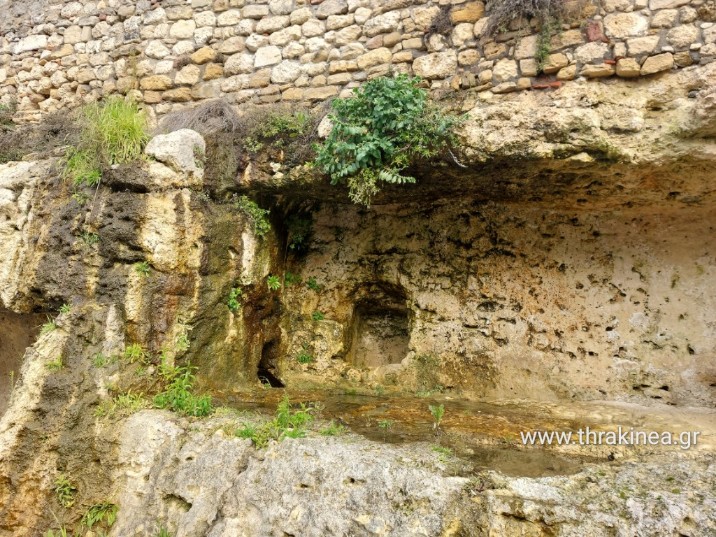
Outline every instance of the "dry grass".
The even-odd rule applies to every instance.
[[[487,7],[487,13],[490,17],[486,27],[484,35],[489,38],[500,32],[507,31],[513,22],[522,20],[525,25],[527,20],[536,19],[540,27],[551,20],[561,18],[565,11],[565,0],[492,0]]]
[[[167,133],[186,128],[194,130],[205,136],[212,135],[218,133],[232,133],[238,130],[241,124],[239,116],[232,106],[225,99],[215,99],[192,108],[182,110],[169,114],[162,119],[156,133]]]
[[[217,99],[167,115],[160,123],[157,132],[166,133],[185,128],[193,129],[203,135],[206,141],[206,163],[205,176],[210,183],[209,190],[221,195],[231,189],[236,175],[251,161],[265,158],[282,162],[289,167],[314,159],[313,143],[317,138],[317,126],[324,114],[289,105],[271,105],[247,107],[239,112],[224,99]]]

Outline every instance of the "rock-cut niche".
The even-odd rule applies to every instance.
[[[284,387],[284,383],[279,379],[279,368],[280,350],[278,341],[271,340],[263,344],[260,361],[258,366],[257,375],[260,381],[268,384],[272,387],[280,388]]]
[[[6,411],[14,383],[18,380],[24,354],[26,349],[34,343],[39,332],[39,328],[44,318],[41,314],[17,314],[0,308],[0,417]]]
[[[349,335],[350,339],[348,361],[356,366],[372,368],[399,363],[404,359],[409,350],[410,330],[410,316],[404,291],[397,287],[384,284],[374,284],[361,289],[355,302]]]

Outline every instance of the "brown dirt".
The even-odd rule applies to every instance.
[[[38,314],[18,314],[0,309],[0,416],[5,412],[12,390],[13,383],[19,379],[21,365],[25,351],[35,340],[39,332],[39,328],[45,319],[44,315]]]

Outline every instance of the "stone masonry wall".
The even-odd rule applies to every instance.
[[[716,59],[716,3],[712,0],[603,0],[599,5],[584,3],[571,9],[573,16],[551,40],[550,51],[540,74],[536,55],[539,41],[535,20],[516,23],[488,41],[483,36],[491,8],[481,2],[458,0],[193,0],[189,2],[178,0],[84,0],[78,1],[38,0],[20,5],[19,0],[0,0],[0,102],[16,106],[16,121],[35,121],[44,113],[72,107],[105,94],[132,92],[159,115],[193,102],[225,96],[231,103],[314,102],[345,94],[369,78],[393,72],[409,72],[426,78],[434,90],[456,90],[475,87],[486,94],[554,87],[574,78],[639,77]]]

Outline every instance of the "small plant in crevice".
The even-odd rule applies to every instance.
[[[134,363],[138,361],[143,362],[149,357],[140,344],[134,343],[129,345],[125,348],[123,356],[130,363]]]
[[[333,113],[329,116],[333,127],[328,137],[317,149],[316,165],[329,176],[332,184],[347,182],[349,189],[349,196],[353,202],[369,206],[373,198],[380,190],[382,183],[396,184],[415,183],[415,178],[403,173],[408,166],[418,161],[436,157],[455,142],[454,129],[460,119],[444,113],[436,106],[429,102],[427,91],[420,87],[421,79],[401,74],[394,77],[382,77],[373,79],[354,89],[351,97],[332,101]]]
[[[92,363],[94,367],[101,368],[105,367],[117,361],[117,356],[106,356],[100,352],[95,354],[92,358]]]
[[[90,247],[96,244],[101,240],[98,234],[90,232],[81,232],[80,237],[84,245]]]
[[[15,101],[10,103],[0,103],[0,131],[10,130],[14,127],[13,115],[15,114],[17,105]]]
[[[179,329],[179,333],[175,336],[173,344],[173,350],[176,355],[180,355],[184,353],[189,350],[190,346],[190,342],[189,333],[191,329],[191,326],[182,322],[178,324]]]
[[[54,479],[53,489],[59,504],[64,508],[68,508],[73,506],[75,502],[75,496],[78,490],[77,487],[66,474],[61,473]]]
[[[286,272],[284,275],[284,282],[286,286],[298,285],[298,284],[302,283],[302,278],[298,275],[294,274],[290,272]]]
[[[440,427],[441,422],[444,415],[445,409],[443,403],[438,405],[427,405],[433,419],[433,429],[437,431]]]
[[[384,420],[379,420],[377,425],[383,432],[384,440],[387,436],[388,431],[392,428],[393,422],[392,420],[388,419],[382,419]]]
[[[323,436],[339,436],[343,434],[347,431],[347,428],[343,425],[332,420],[327,427],[323,428],[319,433]]]
[[[77,190],[72,194],[72,198],[76,201],[78,205],[83,206],[89,201],[89,196],[84,192]]]
[[[118,508],[116,504],[107,502],[104,502],[90,506],[81,519],[81,524],[90,530],[96,525],[102,526],[106,529],[108,529],[113,525],[116,520]]]
[[[304,343],[302,346],[302,350],[298,353],[297,360],[300,364],[307,364],[313,362],[314,358],[309,352],[308,345]]]
[[[47,362],[47,368],[51,371],[55,372],[61,370],[64,366],[63,359],[62,355],[57,356],[54,360]]]
[[[282,285],[279,277],[274,275],[268,275],[266,280],[267,282],[268,289],[271,291],[276,291],[280,289]]]
[[[306,250],[312,233],[312,220],[309,215],[308,217],[303,217],[295,214],[288,217],[286,221],[287,237],[287,245],[290,250],[296,252],[302,252]]]
[[[271,225],[268,216],[271,211],[260,208],[255,202],[244,195],[236,198],[235,203],[236,207],[249,218],[255,235],[259,238],[264,238],[271,229]]]
[[[455,27],[450,16],[450,6],[442,6],[440,10],[435,14],[423,38],[423,42],[427,44],[431,36],[436,35],[441,35],[447,37],[452,33]]]
[[[243,291],[240,287],[234,287],[229,291],[229,296],[227,301],[227,305],[230,311],[235,312],[239,310],[242,307]]]
[[[306,285],[308,289],[318,292],[322,290],[322,286],[318,284],[316,278],[314,277],[310,277],[307,281]]]
[[[139,411],[151,407],[150,403],[144,395],[140,393],[133,393],[129,391],[125,393],[116,395],[113,399],[104,399],[97,407],[94,412],[95,417],[101,418],[108,417],[125,417]]]
[[[311,317],[313,321],[321,321],[325,319],[325,318],[324,314],[320,311],[314,311]]]
[[[67,530],[64,526],[60,526],[59,528],[55,529],[50,529],[46,531],[43,535],[43,537],[69,537],[69,534]]]
[[[146,261],[141,261],[143,262],[138,262],[133,265],[134,269],[140,276],[145,277],[149,275],[151,271],[150,264]]]
[[[47,317],[47,322],[46,322],[41,326],[40,330],[40,334],[43,335],[52,332],[57,329],[57,325],[55,320],[48,316]]]
[[[204,169],[204,162],[206,157],[204,150],[197,146],[195,146],[193,150],[194,158],[196,167],[200,169]]]
[[[443,446],[439,445],[435,445],[431,447],[433,452],[437,453],[440,461],[444,463],[449,462],[449,460],[453,455],[453,451],[448,447]]]
[[[548,18],[542,21],[540,31],[538,35],[537,48],[535,58],[539,72],[543,71],[547,60],[551,51],[551,41],[553,37],[559,30],[561,26],[560,21],[549,16]]]
[[[171,535],[168,530],[165,527],[161,527],[157,534],[156,533],[156,537],[171,537]]]
[[[161,364],[160,369],[161,375],[166,385],[165,390],[154,397],[153,402],[155,407],[169,410],[191,416],[199,417],[210,415],[213,411],[210,395],[197,395],[192,393],[195,380],[193,372],[197,369],[189,365],[185,366],[172,366]]]
[[[60,314],[69,314],[71,311],[71,307],[69,304],[65,303],[60,306],[59,311]]]
[[[267,446],[270,440],[280,441],[286,438],[303,438],[306,434],[306,427],[314,418],[310,408],[303,404],[297,409],[292,409],[288,396],[284,396],[278,404],[274,419],[258,425],[250,424],[245,424],[235,432],[237,437],[251,439],[257,449],[261,449]]]

